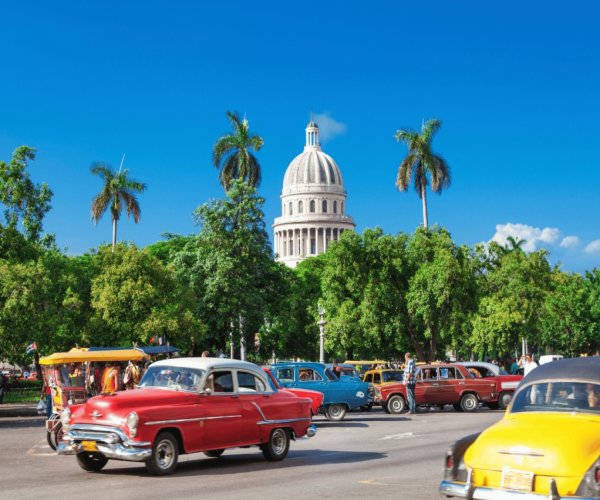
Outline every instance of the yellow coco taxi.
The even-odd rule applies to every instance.
[[[600,499],[600,357],[587,357],[561,360],[535,368],[522,382],[518,388],[504,418],[481,433],[468,436],[458,441],[449,449],[445,464],[445,478],[440,485],[440,493],[447,496],[474,499],[517,499],[524,500],[577,498]]]

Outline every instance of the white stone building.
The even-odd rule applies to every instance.
[[[330,242],[338,240],[343,231],[354,230],[355,224],[352,218],[346,215],[346,193],[340,169],[332,158],[321,150],[318,135],[319,131],[316,122],[310,121],[306,129],[306,144],[302,153],[292,160],[285,173],[281,197],[282,203],[282,216],[276,218],[273,225],[274,231],[274,245],[275,259],[293,267],[306,258],[324,253]]]

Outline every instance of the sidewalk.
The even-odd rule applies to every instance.
[[[0,406],[0,418],[13,417],[25,417],[38,416],[37,411],[37,405],[33,403],[24,404],[14,403],[2,403]]]

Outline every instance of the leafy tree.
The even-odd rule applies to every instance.
[[[119,244],[113,252],[102,246],[97,254],[97,264],[101,272],[92,280],[91,297],[94,314],[91,319],[89,343],[108,346],[115,345],[148,344],[150,337],[163,336],[169,343],[186,349],[191,343],[200,341],[206,329],[194,316],[190,298],[186,291],[177,287],[173,269],[167,268],[162,262],[145,250],[139,250],[134,246]]]
[[[240,117],[238,113],[233,113],[228,111],[227,116],[232,126],[232,133],[224,135],[218,139],[213,148],[213,164],[219,171],[219,181],[226,191],[230,190],[234,179],[245,180],[251,187],[259,187],[261,179],[261,170],[259,162],[250,150],[253,149],[258,152],[264,144],[264,140],[259,136],[250,132],[248,119]]]
[[[423,211],[423,227],[428,228],[428,217],[426,196],[428,181],[428,174],[431,179],[431,191],[441,194],[443,189],[449,187],[451,180],[449,167],[444,159],[432,151],[431,146],[432,139],[441,126],[441,121],[437,119],[431,119],[424,123],[420,134],[411,130],[398,130],[395,135],[396,141],[405,143],[408,149],[407,154],[400,164],[397,175],[396,185],[400,191],[407,191],[412,179],[415,190],[422,201]]]
[[[407,244],[413,270],[409,282],[406,299],[409,318],[408,327],[408,335],[420,359],[431,360],[445,356],[445,348],[450,347],[457,348],[470,330],[470,314],[475,310],[477,293],[474,262],[469,248],[465,246],[457,247],[446,230],[439,228],[432,229],[419,228]]]
[[[117,235],[117,223],[120,218],[123,208],[125,208],[127,216],[133,216],[134,222],[138,223],[141,216],[141,210],[135,193],[141,193],[146,189],[146,185],[132,179],[128,178],[128,169],[121,171],[115,172],[111,166],[97,163],[92,165],[91,170],[92,174],[100,176],[104,184],[100,193],[93,199],[91,207],[91,216],[93,221],[97,223],[104,213],[110,208],[113,226],[112,239],[112,247],[114,252]]]
[[[545,299],[551,285],[551,272],[545,250],[529,254],[519,251],[513,251],[501,256],[481,282],[482,296],[477,312],[473,318],[473,333],[471,341],[476,349],[497,351],[502,353],[511,352],[519,348],[524,337],[532,347],[541,342],[540,319],[543,312]]]
[[[181,284],[195,293],[196,315],[209,326],[209,337],[207,341],[214,348],[223,348],[230,338],[247,346],[255,334],[262,328],[283,285],[280,271],[273,265],[272,252],[266,231],[262,209],[264,199],[256,195],[256,190],[238,179],[234,179],[226,199],[213,201],[199,207],[194,214],[201,228],[199,234],[185,245],[184,249],[175,256],[174,261]]]
[[[593,318],[588,299],[590,291],[584,277],[575,273],[565,273],[555,269],[551,277],[551,291],[546,295],[544,313],[541,319],[541,343],[552,352],[558,352],[568,356],[578,356],[583,353],[593,354],[600,345],[598,335],[600,323]]]
[[[0,161],[0,203],[3,209],[4,225],[10,230],[18,230],[20,221],[23,227],[26,239],[30,241],[38,241],[43,228],[43,219],[45,215],[51,208],[50,203],[53,194],[46,183],[34,184],[27,171],[28,161],[35,159],[35,149],[25,146],[21,146],[14,151],[12,158],[8,163]]]

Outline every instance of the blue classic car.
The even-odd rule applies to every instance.
[[[340,421],[344,418],[346,411],[362,407],[369,407],[373,401],[373,388],[371,384],[345,377],[339,378],[324,364],[313,362],[283,362],[275,364],[270,367],[272,373],[283,387],[309,389],[321,392],[324,396],[322,411],[328,420]]]

